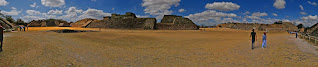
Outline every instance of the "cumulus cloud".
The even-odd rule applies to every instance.
[[[302,9],[300,10],[304,10],[303,6],[301,5],[298,6]]]
[[[265,13],[258,12],[256,12],[251,15],[253,16],[268,16],[268,14],[264,12]]]
[[[51,10],[46,14],[63,14],[63,10],[59,10],[55,9],[57,10]]]
[[[233,17],[237,17],[237,15],[233,13],[228,13],[218,12],[214,10],[209,10],[199,13],[191,14],[187,16],[185,16],[185,17],[190,19],[194,21],[195,22],[202,22],[211,20],[211,19],[215,21],[220,21],[221,19],[221,18],[225,17],[226,18]]]
[[[300,12],[300,14],[304,15],[308,15],[307,14],[306,12]]]
[[[310,4],[316,6],[318,5],[316,2],[306,1]]]
[[[34,3],[30,5],[30,7],[37,8],[39,6],[36,6],[36,3]]]
[[[41,15],[42,13],[38,11],[34,10],[26,10],[26,13],[29,15]]]
[[[279,16],[275,13],[272,13],[273,16]]]
[[[262,19],[260,17],[256,16],[246,16],[246,18],[255,19]]]
[[[187,11],[184,9],[180,9],[177,11],[182,12]]]
[[[89,18],[97,19],[101,19],[106,16],[111,16],[111,13],[104,13],[102,10],[92,9],[91,8],[83,12],[83,15],[79,16],[80,19]]]
[[[75,7],[71,7],[66,11],[64,12],[68,14],[80,13],[84,10],[78,9]]]
[[[62,19],[68,19],[72,21],[76,21],[79,20],[78,15],[79,14],[80,14],[84,11],[80,9],[78,9],[75,7],[70,7],[67,11],[63,12],[67,14],[65,15],[63,15],[59,18]]]
[[[317,21],[318,21],[318,19],[317,15],[311,16],[313,15],[308,15],[310,16],[303,17],[300,19],[304,20]]]
[[[230,2],[215,2],[211,4],[211,3],[206,4],[205,8],[210,9],[222,11],[228,11],[237,10],[241,7],[240,6],[234,3]]]
[[[59,7],[63,5],[65,5],[65,1],[63,0],[41,0],[42,5],[49,7]]]
[[[136,17],[141,18],[148,18],[150,16],[148,15],[144,16],[138,15],[136,15]]]
[[[16,8],[15,7],[11,7],[12,10],[16,10]]]
[[[162,15],[169,15],[173,12],[170,10],[168,10],[172,7],[170,6],[175,6],[175,7],[179,5],[179,2],[182,0],[143,0],[142,6],[146,8],[144,9],[145,13],[150,13],[148,14],[158,16],[155,18],[160,19],[164,16]]]
[[[23,19],[21,20],[27,21],[38,20],[52,18],[57,18],[57,16],[55,15],[49,15],[53,13],[47,12],[49,13],[41,13],[40,11],[32,10],[26,10],[26,12],[28,15],[21,17],[19,17]]]
[[[19,18],[22,18],[23,21],[27,21],[38,20],[45,19],[45,18],[37,16],[28,16],[30,15],[21,17]]]
[[[23,11],[18,11],[14,9],[15,10],[7,11],[1,11],[2,14],[7,15],[18,15]]]
[[[284,0],[275,0],[275,3],[273,5],[275,8],[280,9],[284,9],[285,7],[286,1]]]
[[[242,14],[246,15],[252,13],[248,11],[247,11]]]
[[[9,4],[10,3],[5,0],[0,0],[0,6],[5,6]]]
[[[301,23],[305,25],[306,26],[311,26],[317,23],[318,21],[318,16],[316,15],[309,15],[307,16],[301,17],[301,20],[296,22],[297,23]]]

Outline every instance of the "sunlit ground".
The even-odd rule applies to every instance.
[[[294,35],[287,34],[286,32],[268,32],[268,48],[261,48],[261,32],[257,32],[258,38],[254,50],[251,50],[251,42],[249,38],[250,31],[227,29],[220,29],[214,28],[204,29],[207,31],[197,30],[126,30],[106,29],[102,29],[101,32],[67,33],[44,32],[48,30],[70,29],[79,30],[94,30],[98,31],[100,29],[87,28],[57,27],[30,27],[28,32],[15,32],[5,33],[6,37],[4,39],[4,52],[0,53],[0,66],[25,66],[29,67],[36,66],[45,67],[68,66],[88,66],[92,67],[97,66],[97,67],[108,66],[132,66],[137,67],[144,66],[148,67],[153,66],[163,67],[168,66],[182,66],[191,67],[206,66],[210,67],[217,66],[236,66],[253,67],[260,66],[279,67],[284,66],[288,67],[290,66],[313,67],[318,66],[318,56],[314,54],[311,48],[307,49],[300,48],[299,44],[306,45],[305,41],[294,38]]]

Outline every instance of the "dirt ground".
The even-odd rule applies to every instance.
[[[251,42],[249,38],[250,31],[246,31],[229,29],[218,29],[214,28],[208,29],[204,32],[199,30],[122,30],[104,29],[100,32],[69,33],[42,32],[42,31],[53,29],[63,29],[56,27],[50,27],[48,28],[29,28],[30,32],[13,32],[5,33],[4,44],[4,51],[0,53],[0,66],[6,67],[8,66],[19,67],[17,66],[26,67],[58,67],[56,66],[83,67],[121,66],[146,67],[164,67],[168,66],[187,67],[205,67],[222,66],[229,67],[227,66],[252,67],[318,67],[318,57],[316,49],[310,48],[309,43],[301,39],[297,39],[292,35],[282,32],[268,32],[268,48],[261,48],[261,32],[257,32],[258,38],[254,50],[251,49]],[[66,28],[69,29],[80,29],[78,28]],[[97,29],[88,29],[91,30],[99,30]]]

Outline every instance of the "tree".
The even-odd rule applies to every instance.
[[[277,21],[279,22],[275,22],[274,24],[282,24],[284,22],[281,21]]]
[[[16,21],[11,17],[13,16],[5,15],[4,18],[11,23],[14,23]]]
[[[303,24],[299,24],[298,26],[297,24],[298,29],[303,28]]]

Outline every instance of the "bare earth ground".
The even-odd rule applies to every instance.
[[[54,28],[51,27],[47,28],[30,28],[30,32],[15,32],[5,33],[4,44],[4,52],[0,52],[0,66],[8,67],[6,66],[39,67],[73,66],[77,67],[98,66],[135,66],[133,67],[148,66],[162,67],[169,66],[183,66],[188,67],[201,66],[221,66],[260,67],[306,67],[318,67],[318,56],[315,50],[309,46],[309,44],[302,40],[294,38],[294,35],[291,35],[284,32],[272,32],[268,33],[268,48],[262,49],[261,46],[261,32],[257,32],[259,41],[256,42],[256,49],[252,50],[250,48],[251,41],[249,39],[250,31],[235,30],[229,29],[206,29],[206,33],[199,30],[119,30],[103,29],[102,32],[69,33],[42,32],[45,30],[54,29],[63,29],[61,28]],[[80,29],[78,28],[68,28],[71,29]],[[97,29],[89,29],[92,30],[99,30]]]

